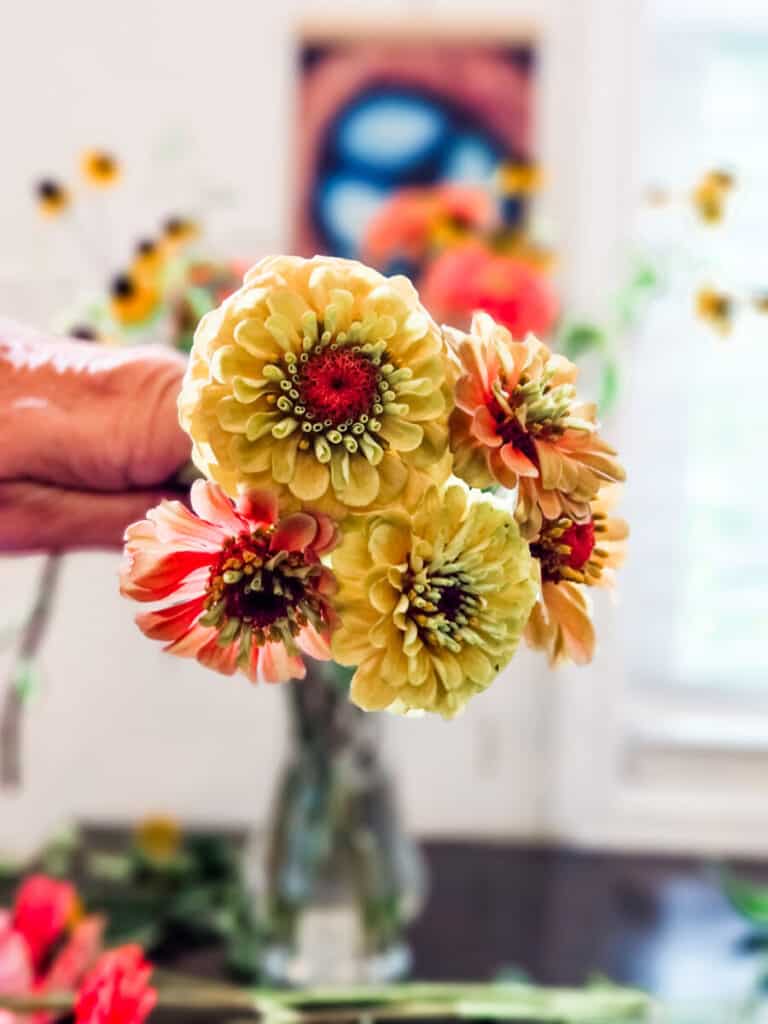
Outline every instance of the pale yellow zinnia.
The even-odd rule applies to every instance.
[[[342,620],[332,644],[333,657],[342,664],[358,666],[352,682],[351,699],[363,709],[427,710],[451,717],[474,695],[485,689],[514,654],[537,595],[538,581],[537,568],[512,514],[492,497],[470,492],[461,482],[440,491],[431,489],[415,513],[391,511],[352,521],[332,559],[340,586],[336,604]]]
[[[387,278],[357,262],[324,257],[309,259],[281,256],[261,260],[246,275],[243,287],[199,324],[180,401],[181,423],[193,439],[195,463],[231,496],[244,489],[279,486],[284,500],[308,504],[334,515],[386,507],[407,495],[411,501],[434,479],[445,479],[450,462],[447,421],[452,403],[448,359],[442,334],[420,303],[416,291],[405,277]]]

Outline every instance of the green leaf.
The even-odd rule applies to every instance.
[[[607,415],[613,408],[619,395],[619,372],[617,363],[613,360],[609,360],[604,367],[601,382],[600,394],[598,400],[599,409],[602,415]]]
[[[33,694],[38,682],[38,674],[33,659],[20,658],[15,667],[12,684],[20,696],[24,700],[28,700]]]
[[[755,925],[768,928],[768,886],[756,884],[746,880],[737,878],[729,873],[724,873],[722,880],[723,891],[735,909]]]
[[[584,322],[569,325],[565,330],[561,340],[561,349],[566,357],[573,360],[592,350],[598,350],[604,347],[606,339],[605,332],[597,325]]]

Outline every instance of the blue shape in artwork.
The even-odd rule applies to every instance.
[[[445,115],[438,105],[414,94],[391,92],[366,96],[345,113],[337,129],[337,147],[342,159],[370,169],[373,173],[398,175],[406,173],[409,168],[426,159],[438,144],[446,126]]]
[[[476,135],[459,135],[447,149],[443,172],[446,179],[472,184],[488,184],[499,161],[499,151],[485,139]]]
[[[355,256],[359,251],[364,232],[371,218],[387,198],[389,190],[347,175],[339,175],[323,181],[316,197],[316,209],[325,234],[333,242],[333,252],[345,256]]]

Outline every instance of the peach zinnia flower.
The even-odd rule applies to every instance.
[[[478,310],[486,312],[509,330],[515,339],[521,340],[530,332],[542,336],[550,333],[558,317],[559,307],[557,296],[546,274],[518,256],[493,252],[481,243],[471,243],[448,249],[437,256],[427,269],[420,284],[422,302],[437,320],[461,328],[466,327],[473,313]]]
[[[537,536],[543,519],[556,520],[562,515],[583,523],[590,518],[589,504],[602,484],[625,478],[613,449],[597,436],[594,405],[577,402],[574,383],[578,369],[562,356],[553,353],[532,334],[523,342],[514,342],[509,332],[484,313],[475,314],[469,335],[447,329],[463,368],[456,387],[456,406],[450,422],[455,472],[472,486],[487,487],[497,483],[508,489],[518,487],[517,517],[524,536],[530,540]]]
[[[280,518],[275,496],[267,492],[253,492],[240,498],[234,506],[216,485],[198,479],[191,487],[192,512],[179,502],[167,500],[149,512],[147,519],[128,527],[121,578],[122,594],[147,603],[174,596],[179,602],[138,616],[136,622],[148,637],[166,642],[165,651],[192,658],[227,675],[240,668],[252,682],[278,682],[306,675],[300,651],[320,659],[329,658],[328,637],[335,620],[329,598],[335,590],[334,576],[319,560],[337,543],[336,524],[324,514],[299,512]]]
[[[577,524],[567,517],[543,522],[539,537],[531,546],[531,554],[539,561],[542,584],[541,594],[526,628],[525,637],[529,646],[545,651],[552,666],[567,658],[578,664],[587,664],[594,655],[595,635],[591,617],[591,604],[585,588],[592,586],[609,586],[613,584],[614,571],[624,561],[628,526],[625,520],[609,516],[609,511],[617,498],[618,488],[608,486],[592,504],[590,520]]]

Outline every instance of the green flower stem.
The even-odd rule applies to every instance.
[[[524,984],[439,984],[421,983],[379,987],[358,987],[287,991],[249,989],[202,982],[196,979],[156,972],[159,1008],[182,1010],[215,1009],[257,1014],[271,1024],[330,1024],[343,1021],[454,1018],[462,1020],[521,1021],[555,1024],[640,1024],[651,1020],[654,1006],[650,998],[637,990],[601,985],[582,989],[548,988]],[[18,1013],[70,1011],[75,1000],[72,992],[28,997],[0,996],[0,1007]]]
[[[21,735],[24,707],[32,688],[35,660],[43,641],[50,616],[61,567],[61,556],[55,552],[46,557],[37,588],[34,602],[25,622],[21,629],[18,650],[7,679],[2,707],[0,711],[0,788],[17,788],[21,782]]]

